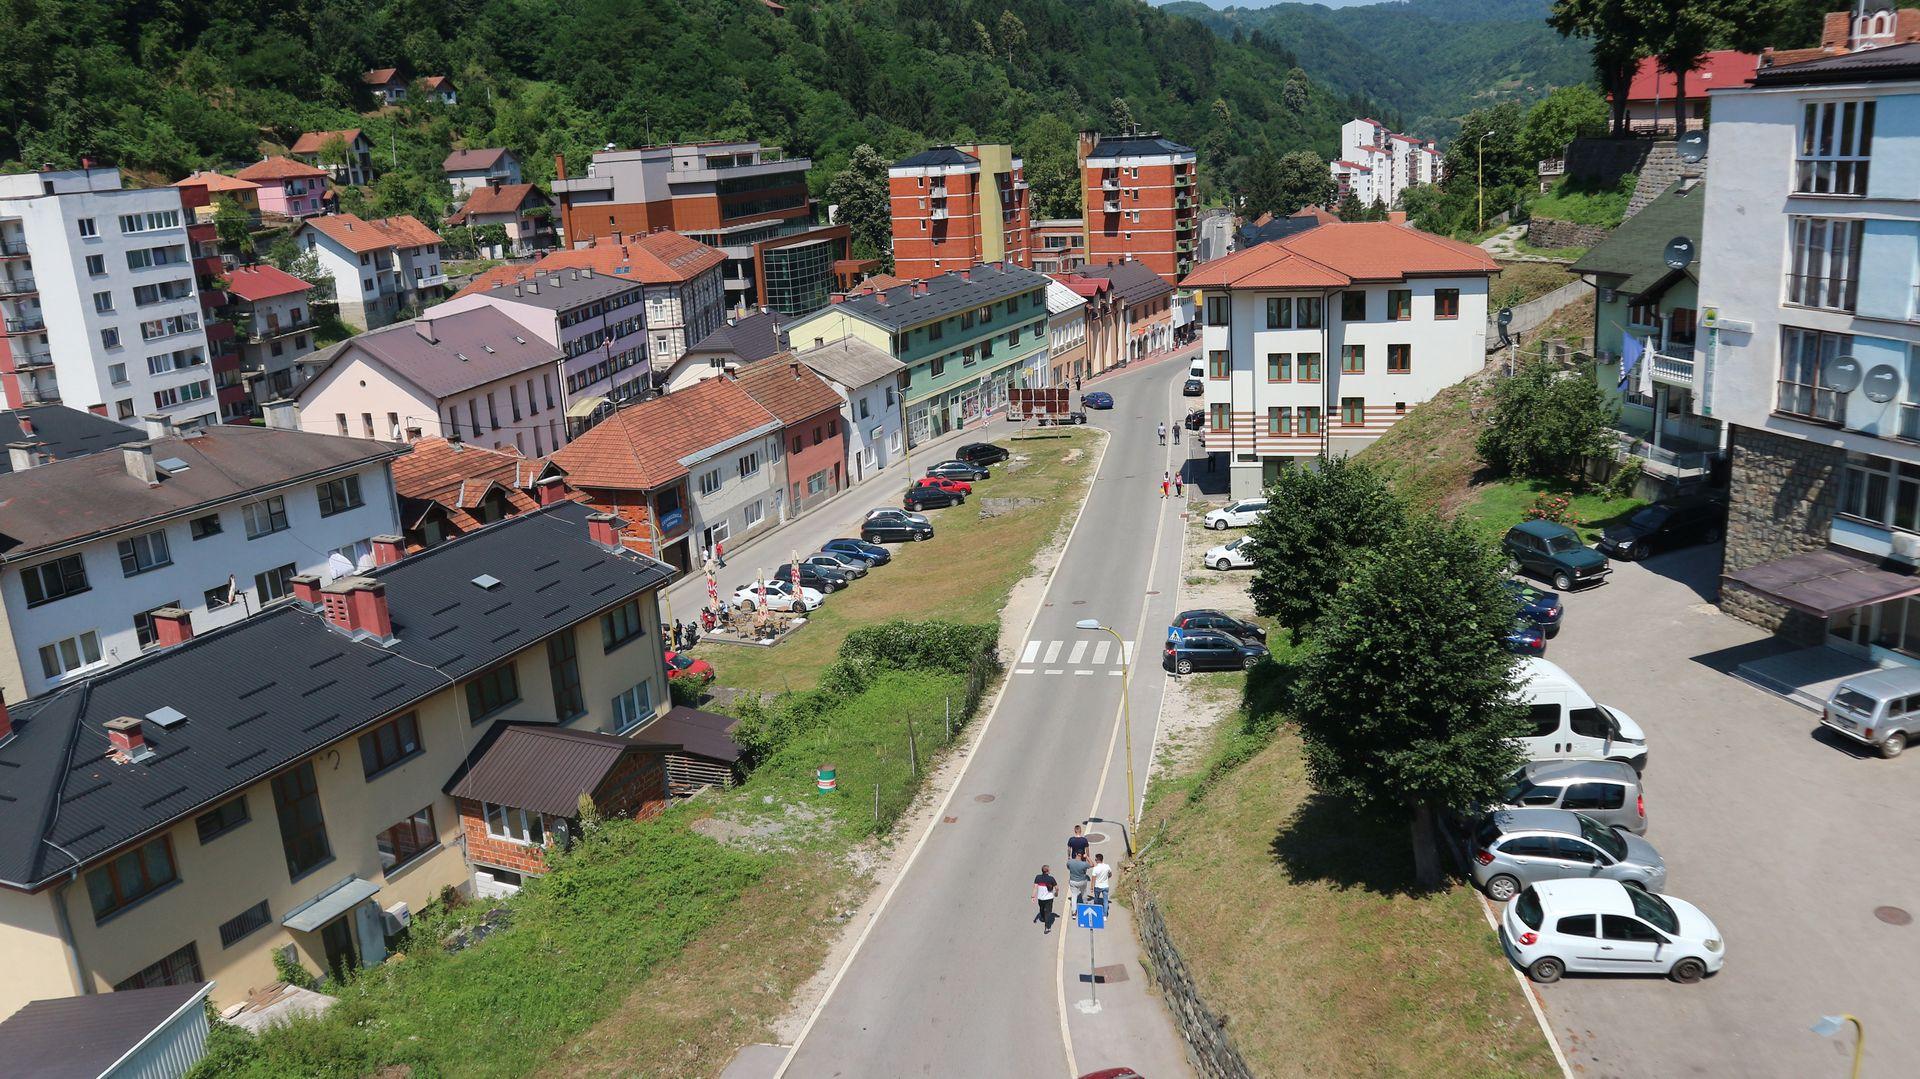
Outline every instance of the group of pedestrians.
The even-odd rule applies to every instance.
[[[1076,825],[1067,841],[1067,886],[1076,908],[1092,895],[1092,901],[1104,907],[1110,900],[1113,870],[1105,860],[1104,854],[1093,854],[1090,862],[1088,854],[1089,841],[1082,825]],[[1050,865],[1043,864],[1033,883],[1033,895],[1038,907],[1034,921],[1043,925],[1043,934],[1049,933],[1056,916],[1054,908],[1060,889],[1058,880],[1051,874]]]
[[[697,644],[701,632],[699,625],[691,621],[686,622],[676,619],[670,628],[669,635],[672,650],[678,652],[690,649]]]
[[[1184,481],[1182,473],[1172,472],[1163,472],[1163,479],[1160,486],[1162,498],[1168,498],[1171,492],[1171,497],[1184,498]]]
[[[1157,425],[1159,444],[1166,445],[1169,427],[1164,421]],[[1172,427],[1172,438],[1175,445],[1180,444],[1182,425],[1177,420]]]

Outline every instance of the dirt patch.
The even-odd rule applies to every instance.
[[[980,499],[980,517],[991,518],[1025,509],[1045,505],[1044,500],[1020,497],[1012,498],[989,498]]]
[[[827,824],[819,810],[804,803],[779,803],[769,794],[762,801],[769,809],[778,805],[778,811],[761,816],[711,816],[695,822],[690,826],[693,830],[724,844],[762,852],[789,851],[801,846]]]

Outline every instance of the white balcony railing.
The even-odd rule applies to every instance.
[[[1651,372],[1655,381],[1691,389],[1696,383],[1696,366],[1692,350],[1679,351],[1681,346],[1671,344],[1668,351],[1656,351],[1651,355],[1652,367]]]

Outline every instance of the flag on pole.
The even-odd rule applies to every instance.
[[[1624,391],[1636,367],[1643,357],[1645,350],[1640,341],[1631,335],[1624,335],[1622,347],[1622,370],[1617,389]]]

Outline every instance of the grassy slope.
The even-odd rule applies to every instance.
[[[1489,307],[1493,309],[1514,306],[1545,295],[1575,279],[1559,265],[1523,262],[1505,262],[1489,283]]]
[[[1530,215],[1537,217],[1612,228],[1622,221],[1633,190],[1635,176],[1629,173],[1612,187],[1578,186],[1562,181],[1529,204]]]

